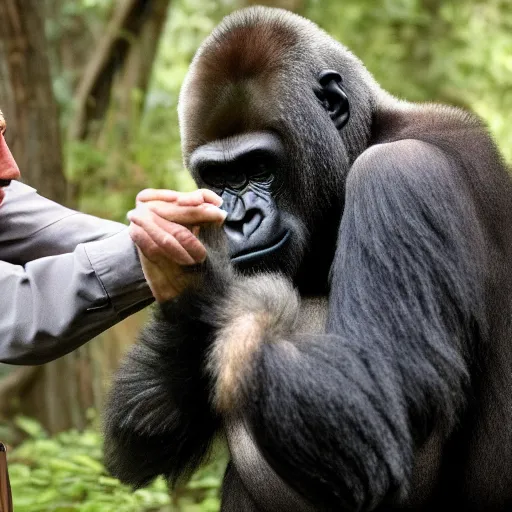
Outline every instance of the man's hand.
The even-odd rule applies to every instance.
[[[223,200],[212,191],[203,189],[188,193],[182,193],[170,190],[161,190],[147,189],[137,194],[137,208],[126,215],[131,222],[130,234],[138,249],[145,277],[156,300],[160,302],[169,300],[180,294],[189,284],[191,277],[185,270],[185,266],[201,263],[206,259],[206,249],[197,237],[201,224],[222,224],[226,216],[225,212],[219,209]]]

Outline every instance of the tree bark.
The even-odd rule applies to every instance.
[[[7,57],[3,41],[0,39],[0,109],[8,122],[9,126],[9,130],[6,136],[7,140],[12,143],[14,141],[16,132],[16,123],[14,99],[10,82],[9,70],[7,64]]]
[[[94,54],[84,72],[75,96],[75,116],[70,124],[68,136],[72,140],[82,140],[87,137],[92,122],[103,119],[109,106],[113,81],[124,74],[132,74],[135,79],[127,84],[126,93],[131,95],[131,88],[139,86],[145,91],[156,52],[157,46],[165,20],[170,0],[126,0],[117,4],[111,20],[106,28],[104,37],[100,41]],[[142,59],[138,58],[143,49],[147,51]]]
[[[8,103],[8,112],[17,120],[13,124],[13,129],[8,131],[8,141],[25,179],[43,195],[63,203],[67,203],[67,190],[62,161],[62,150],[59,121],[59,110],[53,94],[43,23],[40,10],[41,4],[38,0],[1,0],[0,5],[0,35],[6,59],[13,102],[9,102],[9,98],[0,98],[0,101]]]

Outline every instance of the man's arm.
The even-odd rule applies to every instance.
[[[151,303],[152,296],[142,272],[136,251],[126,226],[75,212],[41,197],[32,188],[14,181],[6,191],[6,197],[0,209],[0,361],[16,364],[40,364],[64,355],[131,314]]]
[[[19,265],[24,265],[28,262],[43,257],[73,252],[78,244],[99,240],[118,233],[127,226],[77,212],[38,195],[34,188],[14,180],[9,187],[5,189],[6,197],[0,208],[0,260]]]

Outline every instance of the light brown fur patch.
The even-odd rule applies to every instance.
[[[293,334],[298,333],[316,334],[325,332],[325,326],[327,311],[327,297],[305,297],[301,300],[298,293],[288,279],[278,274],[261,274],[253,277],[239,277],[235,282],[225,303],[221,305],[222,311],[222,319],[213,344],[209,360],[209,369],[215,380],[213,401],[218,411],[224,413],[232,411],[240,403],[243,390],[258,359],[257,355],[263,344],[279,343],[287,357],[299,356],[298,348],[294,345]]]
[[[209,45],[200,55],[196,66],[202,71],[198,75],[208,83],[220,84],[227,82],[235,82],[274,73],[281,67],[289,51],[293,49],[298,42],[298,36],[295,30],[291,29],[287,24],[276,20],[269,21],[260,17],[248,16],[241,22],[235,22],[214,32]]]
[[[254,357],[262,342],[269,322],[264,313],[256,314],[249,313],[242,316],[222,329],[218,334],[213,357],[221,363],[217,377],[216,396],[216,405],[219,410],[224,411],[230,410],[236,402],[240,387],[243,383]]]
[[[235,283],[227,299],[220,328],[216,334],[209,361],[209,369],[216,380],[214,392],[214,403],[219,411],[226,412],[232,409],[239,401],[242,389],[252,368],[257,353],[263,343],[271,343],[282,342],[293,333],[299,308],[299,297],[289,280],[280,276],[268,274],[255,277],[241,278]]]

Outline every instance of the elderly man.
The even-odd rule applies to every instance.
[[[130,227],[70,210],[38,195],[34,189],[19,182],[20,172],[4,138],[6,123],[0,111],[0,361],[15,364],[40,364],[57,358],[73,350],[104,330],[151,303],[153,299],[166,300],[179,293],[187,277],[182,267],[203,261],[206,256],[205,248],[195,236],[201,224],[223,222],[225,215],[218,207],[222,201],[213,192],[202,190],[188,193],[160,190],[145,190],[137,196],[138,207],[127,216],[132,220]]]

